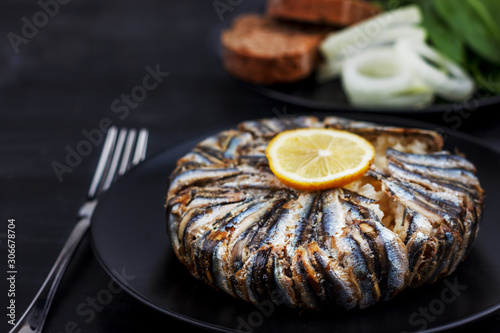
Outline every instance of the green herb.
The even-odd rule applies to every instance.
[[[450,59],[462,65],[465,65],[465,53],[464,40],[451,29],[446,21],[445,21],[440,17],[432,3],[428,1],[421,1],[420,5],[423,17],[423,25],[428,32],[429,38],[436,48],[439,51]]]
[[[380,8],[381,8],[386,11],[387,11],[402,7],[413,4],[416,2],[413,0],[374,0],[370,2],[377,4]]]
[[[490,31],[495,38],[497,43],[500,43],[500,27],[495,21],[494,17],[497,17],[493,14],[500,14],[500,5],[498,5],[498,1],[470,0],[468,2],[472,8],[474,8],[476,12],[481,18],[486,26]]]
[[[429,40],[437,50],[445,56],[461,65],[473,76],[479,87],[490,93],[500,94],[500,0],[416,0],[412,2],[418,4],[422,11],[423,17],[423,26],[427,31]],[[380,1],[381,7],[387,10],[392,10],[408,4],[409,0],[388,0]]]
[[[496,65],[500,65],[500,39],[497,39],[497,31],[500,35],[499,27],[493,22],[487,23],[490,19],[490,14],[482,12],[482,4],[477,4],[477,0],[430,0],[443,20],[447,22],[457,36],[461,37],[469,48],[480,57]],[[486,2],[490,0],[480,0]],[[470,4],[475,2],[475,6]],[[429,30],[429,34],[434,33]]]

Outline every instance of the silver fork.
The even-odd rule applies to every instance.
[[[115,127],[111,127],[107,134],[97,167],[92,180],[86,201],[79,210],[79,220],[66,242],[50,272],[31,304],[13,328],[9,333],[40,333],[42,329],[53,299],[62,278],[74,253],[90,226],[91,219],[100,195],[106,191],[115,179],[124,174],[130,167],[139,163],[145,158],[148,138],[148,130],[142,129],[138,135],[136,130],[121,129],[120,131]]]

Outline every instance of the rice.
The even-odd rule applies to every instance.
[[[400,236],[405,232],[403,225],[404,212],[405,208],[402,204],[396,201],[383,190],[381,181],[375,179],[371,177],[364,177],[349,184],[345,188],[376,201],[372,207],[374,211],[384,225],[391,230]],[[387,167],[387,161],[385,153],[388,147],[405,153],[422,154],[429,153],[425,143],[416,139],[410,140],[407,142],[402,142],[400,137],[388,135],[380,135],[373,144],[376,151],[375,159],[373,164],[375,168],[381,171],[385,171]]]
[[[379,135],[373,144],[375,148],[376,152],[374,164],[377,168],[384,169],[387,167],[387,161],[386,157],[385,152],[388,148],[392,148],[399,151],[407,153],[420,154],[424,154],[428,153],[427,146],[424,142],[416,139],[410,140],[407,142],[402,142],[400,137],[388,135]]]

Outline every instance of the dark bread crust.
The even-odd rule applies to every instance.
[[[238,78],[251,83],[268,85],[272,84],[296,82],[309,76],[315,68],[319,60],[318,46],[328,32],[324,28],[310,27],[306,29],[302,26],[285,22],[280,22],[253,14],[248,14],[236,18],[231,28],[223,32],[221,38],[223,49],[223,63],[228,72]]]
[[[378,7],[368,2],[357,0],[267,0],[267,15],[277,18],[316,23],[329,24],[340,26],[346,26],[354,24],[364,20],[381,12]]]
[[[314,69],[317,59],[316,50],[312,49],[303,54],[294,54],[268,58],[256,56],[255,54],[226,47],[224,50],[224,63],[226,70],[239,79],[256,84],[268,85],[282,83],[289,83],[298,81],[307,77],[311,74]]]

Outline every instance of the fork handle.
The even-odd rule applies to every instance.
[[[78,246],[88,230],[90,225],[90,217],[82,217],[75,226],[65,244],[51,270],[37,294],[28,308],[9,333],[41,333],[50,307],[57,289],[70,261]]]

